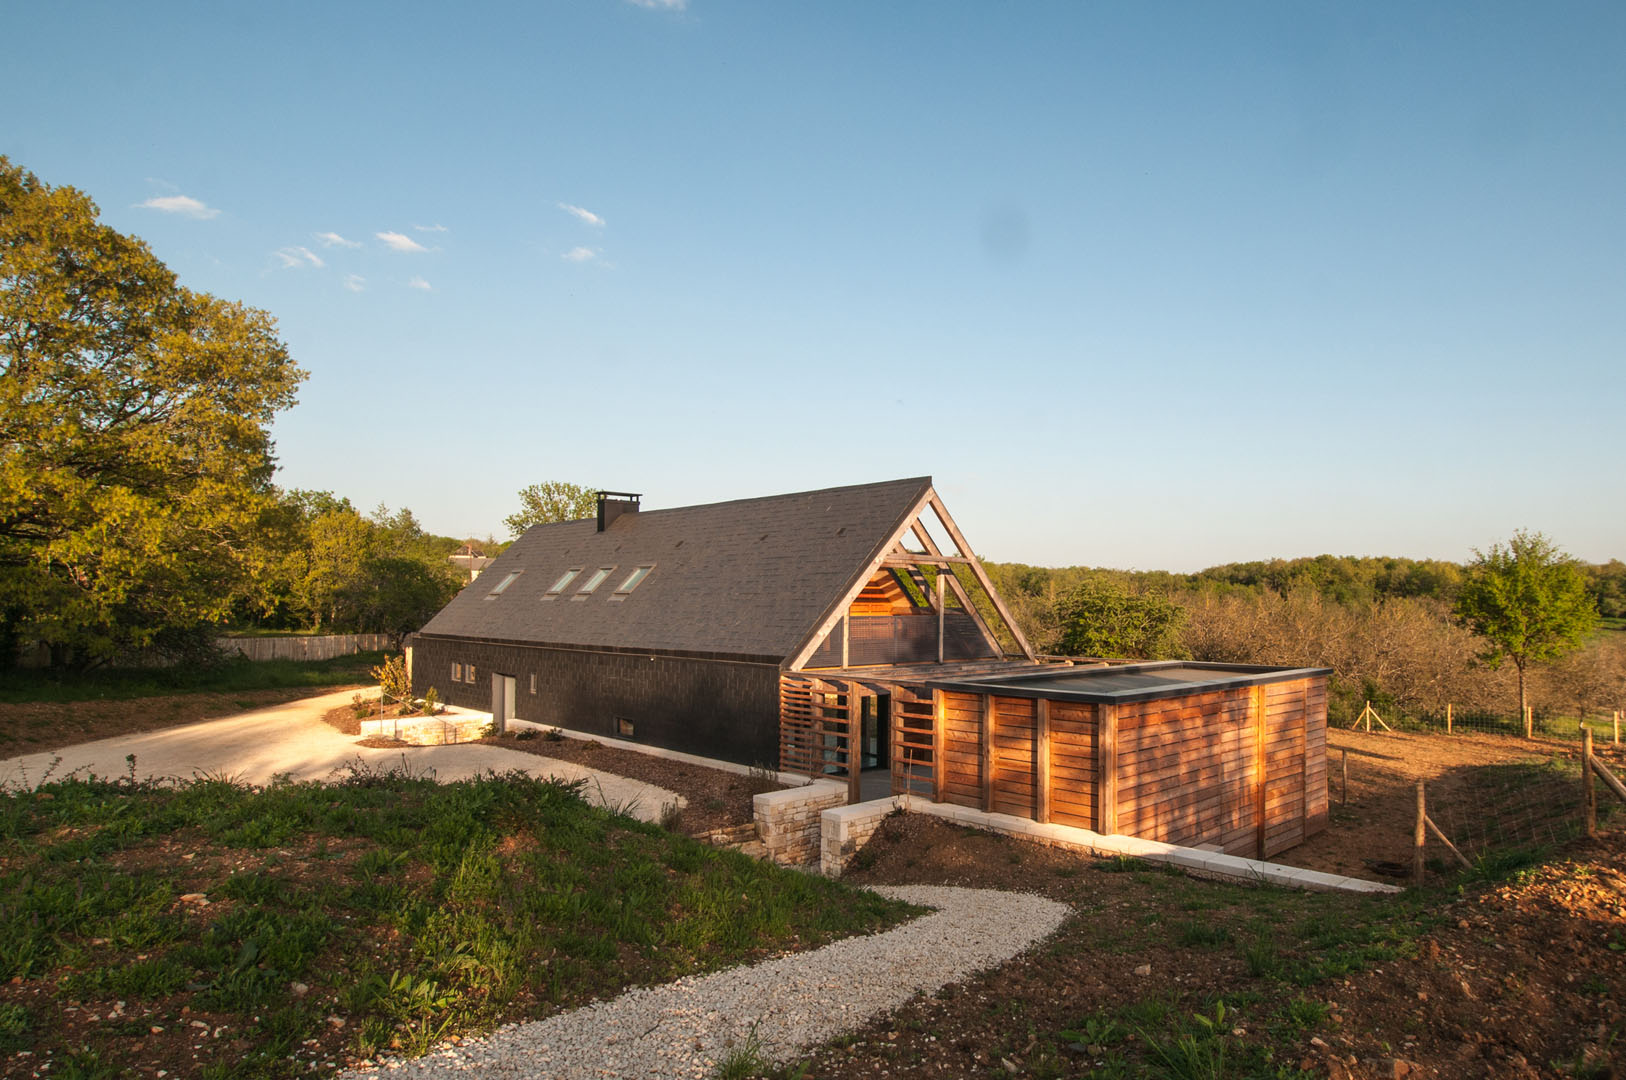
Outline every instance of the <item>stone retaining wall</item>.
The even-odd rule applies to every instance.
[[[771,860],[784,866],[803,866],[821,861],[821,815],[828,810],[845,804],[848,794],[846,784],[827,780],[815,780],[805,786],[758,794],[753,797],[753,813],[761,839]]]
[[[821,818],[820,871],[827,876],[836,877],[840,875],[851,858],[870,838],[885,819],[896,810],[905,808],[906,796],[894,796],[864,803],[839,806],[825,811]]]
[[[360,722],[362,737],[398,738],[403,742],[415,746],[448,745],[472,741],[480,738],[482,729],[490,722],[490,715],[449,710],[446,714],[433,717],[369,718]]]

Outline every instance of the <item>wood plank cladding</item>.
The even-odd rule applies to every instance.
[[[944,802],[1187,846],[1216,845],[1231,854],[1269,858],[1325,828],[1327,813],[1325,746],[1326,677],[1316,677],[1114,704],[1010,697],[956,690],[937,690],[933,729],[941,743],[935,790]]]
[[[1326,828],[1328,814],[1326,750],[1326,680],[1324,675],[1175,694],[1150,700],[1095,702],[983,692],[788,674],[781,679],[780,767],[809,775],[852,776],[847,756],[857,751],[862,696],[889,694],[891,789],[962,806],[1188,846],[1215,845],[1230,854],[1269,858]]]

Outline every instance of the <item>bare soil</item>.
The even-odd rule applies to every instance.
[[[1287,893],[1186,880],[990,834],[957,828],[935,819],[905,815],[887,822],[861,854],[849,880],[864,884],[949,884],[1036,891],[1072,905],[1078,914],[1036,951],[875,1023],[811,1058],[806,1076],[903,1078],[1168,1075],[1133,1025],[1152,1001],[1177,1018],[1214,1014],[1215,1001],[1230,1002],[1227,1076],[1452,1077],[1620,1076],[1623,1028],[1616,1004],[1626,998],[1626,840],[1620,833],[1572,846],[1558,861],[1497,884],[1424,894],[1428,901]],[[1383,905],[1393,905],[1398,955],[1379,954],[1356,970],[1306,981],[1251,974],[1242,944],[1278,925],[1273,941],[1289,963],[1301,947],[1288,927],[1363,925],[1385,918]],[[1112,1018],[1120,1025],[1116,1037],[1097,1035]],[[1159,1020],[1145,1029],[1160,1038],[1170,1030]]]
[[[136,698],[66,702],[0,703],[0,756],[28,754],[103,739],[215,719],[336,691],[363,688],[344,685],[318,688],[306,687],[238,691],[230,693],[198,692]]]
[[[541,736],[522,738],[510,735],[479,740],[487,744],[575,763],[589,768],[654,784],[683,796],[688,801],[672,828],[691,835],[746,824],[753,820],[752,796],[782,787],[768,776],[746,776],[723,770],[676,761],[589,740]]]
[[[1580,749],[1574,741],[1543,738],[1528,740],[1491,735],[1372,732],[1336,728],[1328,730],[1328,758],[1330,817],[1328,830],[1274,858],[1290,865],[1373,880],[1390,880],[1376,866],[1410,866],[1416,813],[1416,783],[1424,781],[1427,814],[1473,858],[1487,853],[1480,841],[1499,835],[1509,844],[1538,844],[1574,825],[1580,789],[1566,790],[1555,777],[1550,803],[1533,821],[1529,806],[1509,805],[1499,785],[1508,766],[1536,765],[1557,759],[1578,763]],[[1626,767],[1624,748],[1600,743],[1594,751],[1619,776]],[[1430,836],[1431,869],[1447,873],[1455,872],[1447,852]],[[1506,819],[1500,834],[1489,828],[1499,816]],[[1346,760],[1348,785],[1346,793],[1343,780]]]

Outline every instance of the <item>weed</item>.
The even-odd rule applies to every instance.
[[[772,1069],[773,1063],[766,1055],[754,1025],[742,1041],[731,1047],[718,1063],[711,1074],[714,1080],[744,1080],[766,1074]]]
[[[1281,964],[1273,940],[1266,934],[1261,934],[1245,944],[1242,949],[1242,955],[1250,976],[1256,978],[1274,977],[1280,972]]]
[[[1215,949],[1223,946],[1231,940],[1231,930],[1222,924],[1199,921],[1191,921],[1178,924],[1176,938],[1178,944],[1184,947]]]
[[[1225,1024],[1226,1009],[1222,1000],[1216,1004],[1213,1017],[1198,1012],[1192,1015],[1193,1026],[1171,1038],[1158,1039],[1143,1029],[1137,1032],[1155,1058],[1162,1062],[1167,1074],[1177,1080],[1221,1080],[1226,1074],[1226,1059],[1228,1030]]]
[[[1313,1029],[1323,1023],[1330,1014],[1330,1008],[1326,1003],[1303,997],[1297,997],[1287,1002],[1284,1008],[1284,1014],[1287,1021],[1297,1028],[1306,1029]]]

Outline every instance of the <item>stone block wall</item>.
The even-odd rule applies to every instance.
[[[787,866],[805,866],[821,860],[821,815],[829,809],[843,805],[848,795],[845,783],[823,780],[816,780],[805,786],[758,794],[753,798],[753,811],[760,838],[773,862]]]
[[[837,806],[822,812],[820,826],[820,871],[827,876],[839,877],[851,857],[868,841],[887,816],[905,805],[906,796],[895,796],[858,804]]]

